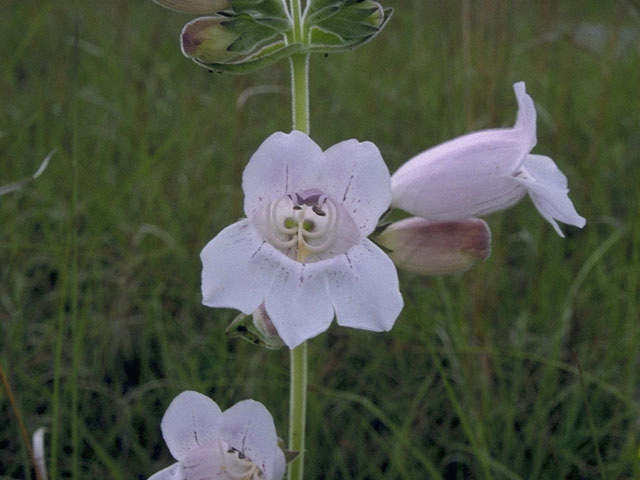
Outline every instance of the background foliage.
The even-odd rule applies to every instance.
[[[569,177],[573,202],[589,222],[583,231],[566,227],[567,239],[560,239],[528,201],[488,219],[494,236],[492,258],[462,276],[425,279],[401,273],[406,308],[390,335],[334,328],[311,343],[307,479],[351,479],[640,479],[640,217],[640,20],[637,1],[388,0],[397,11],[382,35],[356,52],[312,59],[311,73],[312,135],[323,148],[349,137],[376,142],[392,170],[413,155],[444,140],[477,129],[512,125],[517,108],[511,85],[523,79],[539,110],[537,153],[550,155]],[[187,388],[211,395],[223,408],[251,396],[272,410],[280,433],[286,436],[288,352],[266,352],[224,337],[224,330],[235,314],[200,306],[198,252],[219,230],[242,215],[241,173],[250,155],[270,132],[290,129],[287,63],[244,78],[209,74],[180,55],[176,36],[189,17],[164,10],[149,1],[92,1],[0,0],[0,185],[30,175],[50,149],[58,148],[47,172],[25,190],[0,198],[0,361],[10,380],[29,430],[47,426],[50,478],[143,479],[172,461],[159,432],[159,421],[172,397]],[[0,478],[30,478],[29,461],[4,389],[0,389]]]

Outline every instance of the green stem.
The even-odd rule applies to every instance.
[[[307,374],[307,344],[306,342],[291,351],[290,398],[289,437],[289,449],[298,452],[298,456],[289,464],[288,480],[302,480],[304,475],[305,434],[306,418]],[[308,134],[310,130],[309,99],[309,84],[308,73],[309,57],[307,53],[291,55],[290,60],[292,84],[292,118],[293,128]],[[290,0],[293,23],[294,42],[304,43],[303,23],[301,16],[301,0]]]
[[[292,112],[293,128],[308,134],[310,133],[309,94],[309,77],[308,73],[309,59],[309,54],[295,54],[290,57],[292,80]]]
[[[306,409],[307,377],[307,344],[306,342],[291,351],[290,403],[289,445],[289,449],[300,453],[289,465],[288,480],[302,480],[304,469],[305,439]]]
[[[301,0],[290,0],[291,12],[293,24],[293,28],[294,42],[303,43],[303,32]]]

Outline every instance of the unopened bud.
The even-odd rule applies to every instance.
[[[221,17],[200,17],[186,24],[183,29],[181,35],[181,46],[183,54],[190,58],[194,58],[202,62],[207,63],[223,62],[229,60],[238,54],[228,51],[229,46],[238,38],[239,35],[224,27],[224,23],[226,19]]]
[[[376,240],[380,245],[389,250],[389,255],[398,268],[425,275],[446,274],[468,270],[477,260],[489,258],[490,253],[491,233],[487,224],[482,220],[474,218],[444,222],[432,222],[419,217],[411,217],[392,224],[379,235]]]

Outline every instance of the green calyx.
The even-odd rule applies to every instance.
[[[213,16],[197,18],[185,26],[181,39],[183,53],[200,65],[212,71],[242,74],[256,71],[294,54],[339,52],[353,49],[371,40],[383,29],[393,12],[390,8],[385,9],[375,0],[309,0],[301,21],[302,37],[294,38],[292,17],[284,0],[228,0],[228,8],[218,12]]]

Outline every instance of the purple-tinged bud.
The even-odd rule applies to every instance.
[[[254,325],[258,331],[265,346],[270,349],[278,349],[285,346],[270,318],[267,313],[263,302],[253,314],[253,321]]]
[[[222,17],[199,17],[185,25],[181,34],[181,46],[183,54],[190,58],[194,58],[205,63],[210,63],[223,62],[229,60],[238,54],[228,51],[229,46],[238,38],[238,35],[226,28],[223,24],[226,19]]]
[[[180,12],[194,14],[209,14],[218,12],[228,8],[232,5],[229,0],[153,0],[154,2],[163,7]]]
[[[411,217],[392,224],[387,228],[375,239],[380,245],[390,250],[389,255],[398,268],[424,275],[446,274],[468,270],[477,260],[489,258],[491,248],[491,233],[487,224],[482,220],[474,218],[444,222],[432,222],[419,217]]]

